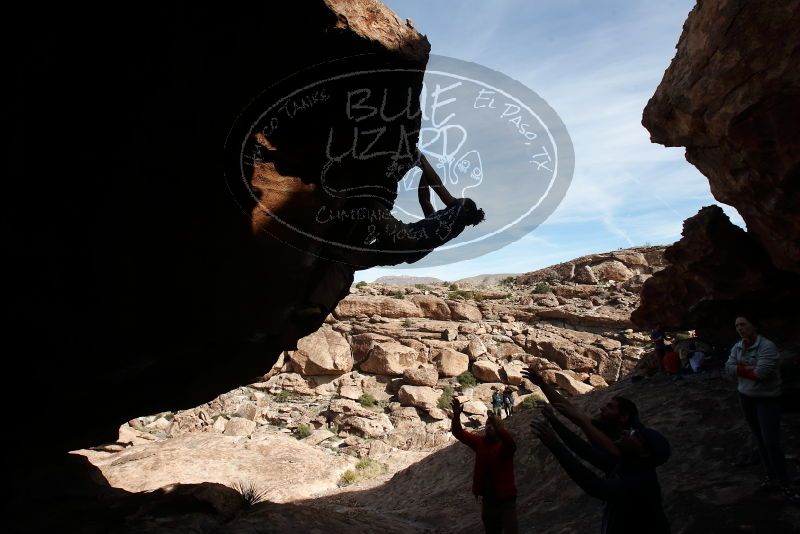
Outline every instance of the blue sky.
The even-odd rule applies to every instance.
[[[504,73],[534,90],[552,106],[566,125],[575,149],[575,171],[568,194],[552,216],[528,235],[502,249],[471,260],[420,269],[407,268],[373,269],[356,272],[356,280],[371,281],[382,275],[434,276],[448,281],[486,273],[526,272],[586,254],[645,244],[667,244],[679,239],[683,220],[697,212],[700,207],[715,203],[705,177],[684,159],[684,149],[651,144],[648,133],[641,125],[641,114],[674,55],[683,24],[695,1],[683,0],[566,0],[544,2],[535,0],[425,0],[383,0],[402,18],[412,18],[417,29],[428,37],[433,53],[475,62]],[[745,225],[732,207],[722,206],[735,224]]]

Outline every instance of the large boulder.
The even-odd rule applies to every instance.
[[[752,235],[733,225],[718,205],[701,209],[695,216],[685,220],[682,238],[666,250],[665,256],[670,265],[647,280],[642,290],[639,308],[633,313],[632,318],[640,327],[651,327],[658,324],[667,329],[696,329],[703,338],[722,346],[732,344],[737,336],[733,326],[736,315],[746,309],[759,315],[764,331],[769,331],[775,341],[784,344],[800,341],[800,334],[795,326],[800,318],[797,303],[800,298],[800,275],[778,270],[771,262],[764,249]]]
[[[315,391],[311,388],[306,380],[300,375],[296,373],[282,373],[272,377],[266,382],[260,384],[271,393],[276,394],[283,390],[302,395],[314,395]]]
[[[526,349],[531,354],[557,363],[560,368],[582,371],[596,369],[597,363],[593,358],[582,355],[587,350],[556,333],[544,330],[536,330],[529,335],[526,340]]]
[[[226,422],[224,433],[225,435],[238,436],[249,436],[255,430],[257,425],[255,421],[239,417],[233,417]]]
[[[598,281],[598,279],[589,265],[581,265],[575,269],[574,281],[583,284],[596,284]]]
[[[441,395],[441,391],[432,388],[427,386],[420,386],[402,385],[398,391],[398,398],[402,406],[410,406],[427,410],[436,407],[438,399]]]
[[[683,27],[676,54],[644,112],[642,123],[650,131],[652,141],[667,146],[686,146],[686,158],[708,178],[714,198],[735,207],[776,268],[800,274],[800,218],[796,216],[798,207],[797,180],[800,163],[800,140],[796,129],[800,119],[800,71],[797,67],[797,44],[800,40],[800,4],[795,0],[762,4],[740,0],[723,3],[701,2],[693,9]]]
[[[330,407],[331,411],[334,415],[333,420],[342,427],[346,431],[354,432],[364,437],[369,438],[381,437],[392,430],[394,428],[389,418],[386,414],[373,411],[363,407],[355,401],[348,399],[336,399],[331,402]]]
[[[405,369],[403,373],[404,383],[415,386],[427,386],[432,387],[437,384],[439,375],[437,369],[430,365],[419,365],[418,367]]]
[[[500,365],[487,359],[478,359],[477,361],[473,362],[471,370],[473,375],[479,380],[483,382],[488,382],[497,383],[503,381],[501,373],[501,369]]]
[[[557,385],[570,394],[575,396],[582,395],[591,391],[594,389],[591,385],[580,382],[564,371],[556,371],[554,372]]]
[[[383,375],[401,376],[406,369],[416,366],[419,362],[418,353],[416,349],[407,346],[396,342],[384,342],[376,344],[370,351],[368,358],[359,365],[360,370],[365,372]]]
[[[451,318],[451,311],[447,304],[442,298],[432,295],[414,295],[409,298],[419,309],[422,316],[431,319],[449,321]]]
[[[483,318],[480,309],[473,305],[467,303],[456,301],[447,301],[450,310],[451,318],[454,320],[460,320],[474,322],[480,322]]]
[[[462,405],[464,413],[470,415],[485,415],[488,411],[488,407],[483,401],[479,400],[471,400],[466,402]]]
[[[327,325],[323,325],[318,331],[298,341],[298,350],[289,353],[295,370],[302,375],[337,375],[349,372],[353,366],[353,359],[350,346],[344,337]]]
[[[336,318],[341,319],[356,317],[363,315],[369,316],[378,315],[382,317],[393,318],[422,317],[421,311],[412,301],[385,296],[371,296],[349,295],[339,303],[333,313]]]
[[[469,356],[470,360],[474,360],[488,352],[486,347],[482,341],[477,338],[472,338],[469,342],[464,352]]]
[[[370,332],[366,332],[353,335],[349,338],[353,358],[355,364],[359,364],[368,358],[371,350],[379,343],[393,341],[393,338],[383,335]]]
[[[611,260],[592,266],[592,271],[599,280],[606,281],[612,280],[619,282],[623,282],[630,278],[634,273],[622,262],[615,260]]]
[[[454,377],[459,375],[468,370],[470,361],[469,357],[465,354],[451,349],[445,348],[436,350],[432,358],[441,376],[446,377]]]
[[[527,366],[521,361],[517,360],[514,360],[503,364],[502,368],[505,378],[505,382],[512,385],[520,385],[523,379],[522,372]]]

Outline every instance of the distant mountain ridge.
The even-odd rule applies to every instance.
[[[372,283],[397,286],[411,286],[415,284],[443,284],[444,281],[434,277],[414,276],[400,275],[402,276],[383,276],[378,278]]]
[[[505,278],[510,277],[516,277],[520,273],[505,273],[501,274],[483,274],[464,278],[449,282],[434,277],[414,276],[403,275],[399,276],[381,276],[371,283],[404,287],[419,284],[441,284],[452,283],[472,286],[489,285],[495,285]]]

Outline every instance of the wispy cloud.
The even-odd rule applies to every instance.
[[[694,0],[635,1],[631,0],[538,2],[526,0],[435,2],[418,0],[386,1],[401,17],[412,17],[420,31],[428,35],[434,53],[480,63],[515,78],[545,98],[567,125],[576,152],[575,171],[569,193],[553,215],[533,232],[507,247],[475,259],[434,268],[372,270],[358,274],[358,279],[372,279],[383,274],[400,272],[454,279],[488,272],[523,272],[589,253],[647,243],[668,243],[679,239],[683,221],[703,206],[715,203],[706,179],[684,159],[683,149],[650,144],[649,135],[641,124],[641,112],[657,86],[672,57],[685,18],[693,6]],[[735,224],[744,225],[736,210],[722,206]],[[501,190],[481,194],[504,194]]]

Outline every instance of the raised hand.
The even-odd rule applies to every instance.
[[[522,371],[522,375],[536,385],[540,386],[545,383],[545,381],[541,374],[535,369],[532,366]]]
[[[551,404],[545,404],[542,408],[542,415],[549,421],[550,421],[556,418],[556,417],[555,413]]]
[[[558,439],[553,429],[547,421],[535,420],[531,423],[531,430],[534,436],[535,436],[545,445],[549,447],[558,443]]]
[[[553,399],[552,405],[557,411],[570,420],[576,423],[588,419],[588,417],[579,409],[566,399],[562,397],[558,399]]]
[[[463,410],[462,406],[458,399],[457,398],[453,398],[452,400],[451,407],[453,414],[453,418],[456,419],[460,416]]]

